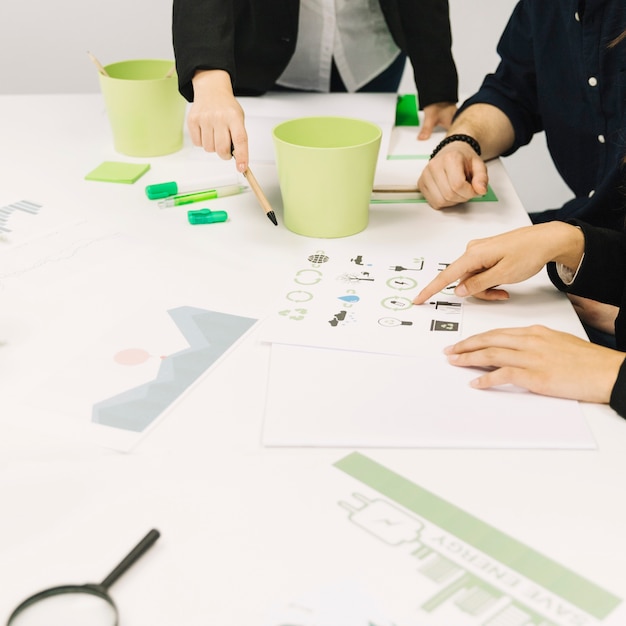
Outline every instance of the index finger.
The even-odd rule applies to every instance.
[[[228,136],[223,139],[230,142],[230,156],[234,157],[236,164],[237,170],[242,173],[246,171],[249,159],[248,136],[245,126],[243,110],[239,109],[240,115],[230,116],[227,126]]]
[[[463,261],[463,256],[452,263],[438,274],[430,283],[427,284],[413,300],[413,304],[422,304],[436,293],[468,274],[469,269]]]

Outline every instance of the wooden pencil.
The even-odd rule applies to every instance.
[[[242,173],[249,183],[259,203],[272,223],[277,226],[278,224],[274,211],[269,203],[260,186],[256,178],[249,167]]]
[[[101,74],[108,77],[109,75],[105,69],[95,56],[89,51],[87,51],[87,55],[97,68],[100,74]]]

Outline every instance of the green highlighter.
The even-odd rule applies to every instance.
[[[242,185],[236,184],[200,191],[175,195],[158,201],[159,208],[165,208],[183,205],[206,200],[233,195],[241,193],[247,188]]]

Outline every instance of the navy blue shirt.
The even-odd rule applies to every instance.
[[[515,132],[514,144],[507,154],[530,142],[535,132],[545,131],[549,151],[560,175],[572,191],[574,198],[559,209],[542,211],[547,207],[527,207],[535,222],[576,217],[594,225],[623,230],[626,213],[626,182],[620,165],[626,153],[626,39],[613,47],[609,45],[626,27],[626,2],[619,0],[521,0],[516,6],[498,45],[501,61],[495,73],[487,76],[478,92],[463,104],[461,110],[473,103],[489,103],[501,109],[511,121]]]

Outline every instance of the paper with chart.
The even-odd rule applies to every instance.
[[[453,259],[422,244],[411,250],[371,251],[355,245],[351,252],[344,244],[330,242],[311,252],[293,272],[277,313],[261,329],[260,337],[272,345],[262,440],[265,446],[370,447],[537,448],[594,449],[596,444],[577,402],[537,395],[512,386],[480,391],[470,387],[470,381],[478,375],[475,369],[450,366],[442,349],[462,338],[464,325],[474,316],[485,316],[480,304],[454,296],[452,284],[421,306],[412,305],[412,297]],[[521,325],[513,318],[510,325]]]
[[[40,385],[39,394],[49,408],[74,417],[95,442],[126,452],[136,445],[203,376],[233,349],[255,324],[256,319],[184,305],[161,311],[152,307],[130,314],[100,334],[84,351],[65,363],[53,376]]]
[[[270,598],[273,604],[262,626],[512,626],[622,626],[626,613],[623,598],[574,570],[420,485],[420,483],[361,453],[353,452],[337,460],[331,468],[318,468],[314,507],[305,481],[294,505],[306,511],[307,529],[320,528],[313,553],[298,545],[282,559],[282,565],[291,575]],[[293,561],[305,553],[307,567],[298,567]],[[266,541],[280,541],[273,534]],[[351,599],[353,609],[346,608]]]
[[[58,208],[38,198],[31,197],[23,193],[11,193],[4,190],[0,194],[0,255],[5,251],[13,252],[21,246],[29,243],[34,240],[60,231],[73,222],[81,219],[80,212],[69,212],[65,210],[61,213]]]
[[[334,466],[360,483],[360,487],[338,503],[355,533],[360,533],[372,550],[385,551],[390,559],[387,571],[403,571],[408,565],[409,593],[403,603],[404,613],[397,611],[400,598],[391,605],[404,626],[590,626],[622,624],[625,617],[622,599],[609,591],[479,519],[362,454],[354,453],[339,460]]]
[[[86,436],[100,444],[128,451],[166,414],[169,409],[251,329],[257,320],[214,309],[198,296],[197,275],[179,269],[188,267],[189,260],[181,256],[174,259],[163,254],[162,250],[134,237],[127,236],[91,219],[63,224],[24,241],[4,255],[0,269],[0,290],[5,298],[0,320],[3,331],[9,328],[0,357],[0,364],[7,363],[9,373],[27,366],[30,374],[7,388],[23,405],[41,410],[42,421],[31,425],[55,435]],[[46,302],[46,311],[41,311],[41,301]]]

